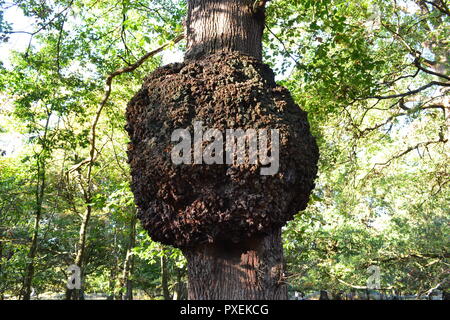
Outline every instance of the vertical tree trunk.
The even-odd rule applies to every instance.
[[[188,274],[189,280],[188,291],[189,299],[202,300],[234,300],[238,299],[257,300],[280,300],[287,299],[287,288],[283,281],[284,276],[283,253],[281,237],[281,229],[277,229],[267,236],[256,236],[238,244],[224,242],[183,251],[188,261]]]
[[[108,289],[110,293],[107,297],[107,300],[115,300],[116,298],[115,290],[116,278],[116,272],[115,267],[112,267],[110,270],[109,283],[108,282],[109,289]]]
[[[39,207],[37,213],[36,213],[34,225],[34,229],[29,252],[27,258],[27,263],[24,280],[23,287],[22,300],[30,300],[32,289],[31,291],[33,276],[34,278],[35,264],[35,260],[38,246],[38,242],[39,226],[41,215],[41,211]]]
[[[134,264],[134,260],[132,250],[135,246],[136,238],[136,225],[137,219],[136,215],[131,216],[130,229],[129,242],[125,259],[124,264],[122,278],[122,285],[125,290],[125,294],[123,297],[124,300],[133,300],[133,283],[131,277],[133,272]]]
[[[221,50],[230,51],[236,51],[262,59],[262,38],[265,20],[264,7],[266,1],[244,0],[192,0],[188,2],[188,12],[186,22],[186,34],[187,44],[186,59],[195,59]]]
[[[319,300],[329,300],[328,292],[324,290],[320,290],[320,295]]]
[[[179,268],[176,268],[176,277],[177,281],[175,287],[173,298],[173,300],[183,300],[187,299],[187,287],[184,281],[183,280],[183,274],[184,270]]]
[[[35,197],[36,201],[35,208],[35,218],[31,243],[29,252],[27,258],[27,262],[21,295],[23,300],[30,300],[32,289],[31,291],[35,268],[35,259],[37,254],[38,246],[39,228],[42,212],[42,206],[44,197],[44,193],[46,185],[46,167],[47,137],[51,113],[47,115],[47,118],[43,138],[42,151],[37,156],[37,182],[35,192]]]
[[[112,266],[111,267],[110,272],[109,285],[110,295],[108,299],[112,300],[119,299],[121,300],[122,298],[120,294],[118,296],[116,293],[116,286],[119,275],[120,258],[118,246],[117,241],[117,229],[114,225],[113,230],[114,230],[113,235],[114,241],[113,239],[112,255],[114,256],[114,260],[115,260]]]
[[[183,252],[188,262],[188,276],[189,280],[188,291],[189,299],[266,299],[270,300],[281,299],[287,299],[287,288],[283,282],[283,253],[280,227],[275,229],[267,236],[255,236],[240,243],[231,243],[226,240],[193,248],[185,248]],[[262,37],[265,24],[265,1],[256,0],[190,0],[188,4],[188,12],[186,22],[186,34],[187,44],[186,59],[197,59],[203,56],[220,51],[235,51],[252,56],[258,59],[262,59]]]
[[[164,251],[161,256],[161,278],[162,288],[164,300],[171,300],[170,293],[168,286],[169,277],[167,267],[167,256],[166,258]]]
[[[80,227],[79,236],[77,247],[77,251],[75,260],[74,264],[79,267],[81,271],[81,275],[82,279],[81,278],[82,288],[80,289],[68,289],[66,293],[66,300],[83,300],[84,296],[83,292],[84,274],[83,270],[84,266],[83,264],[86,245],[87,230],[89,223],[92,211],[91,206],[88,205],[85,213],[83,217],[82,222]]]
[[[86,209],[80,228],[75,264],[80,268],[81,274],[81,289],[69,290],[66,293],[66,299],[84,300],[84,295],[83,291],[84,283],[84,274],[83,265],[88,227],[92,212],[93,190],[93,176],[92,178],[93,169],[96,159],[99,155],[99,151],[96,150],[96,141],[97,137],[96,132],[97,126],[105,103],[102,103],[96,113],[91,128],[90,151],[90,157],[88,163],[86,178],[86,187],[83,187],[83,179],[81,179],[81,174],[79,166],[77,169],[80,186],[83,191],[83,195],[85,203]]]

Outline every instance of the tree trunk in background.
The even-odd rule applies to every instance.
[[[168,279],[169,277],[167,267],[167,258],[165,255],[165,253],[162,253],[161,258],[161,281],[163,294],[164,300],[171,300],[170,293],[168,286]]]
[[[107,300],[115,300],[116,298],[115,290],[116,278],[116,273],[115,266],[110,269],[109,284],[108,282],[109,288],[109,292],[111,293],[107,296]]]
[[[35,208],[35,218],[31,243],[29,252],[27,258],[27,264],[26,266],[21,295],[23,300],[30,300],[32,289],[32,285],[35,269],[35,259],[37,254],[38,248],[39,227],[42,214],[42,208],[46,183],[46,162],[44,153],[46,146],[48,128],[51,114],[49,114],[46,121],[43,138],[43,151],[37,155],[37,182],[35,192],[36,205]]]
[[[283,282],[284,270],[281,228],[273,229],[271,234],[264,236],[255,236],[240,243],[223,242],[210,244],[194,248],[184,249],[183,252],[188,262],[188,291],[189,299],[266,299],[270,300],[281,299],[287,299],[287,288]],[[262,60],[262,37],[265,24],[265,1],[245,0],[190,0],[188,4],[188,12],[186,22],[187,51],[185,56],[186,60],[196,59],[220,51],[236,51]]]
[[[133,283],[131,277],[133,272],[134,264],[134,258],[131,250],[135,247],[136,239],[136,225],[137,219],[136,215],[131,216],[130,229],[130,233],[129,242],[125,259],[122,277],[122,287],[126,290],[122,300],[133,300]]]
[[[265,1],[243,0],[192,0],[188,2],[188,11],[185,28],[187,44],[186,59],[195,59],[221,50],[232,51],[236,51],[262,59],[262,38],[264,27],[264,7]]]
[[[319,300],[329,300],[328,292],[324,290],[320,290],[320,295]]]
[[[86,245],[87,230],[91,215],[92,210],[90,205],[88,205],[81,224],[80,228],[79,237],[76,256],[74,264],[79,267],[81,271],[81,275],[82,279],[81,278],[82,288],[78,289],[67,290],[66,295],[66,300],[84,300],[83,285],[84,281],[84,269],[83,271],[84,266],[83,264]]]
[[[122,297],[120,293],[116,295],[116,290],[117,280],[119,279],[120,282],[119,274],[120,272],[120,264],[121,264],[119,251],[117,241],[117,229],[114,225],[113,228],[113,237],[112,256],[114,256],[114,263],[111,267],[110,272],[109,286],[110,296],[107,298],[110,300],[115,300],[117,299],[122,300]]]
[[[183,250],[188,262],[188,272],[189,282],[188,289],[189,299],[204,300],[242,299],[255,300],[278,300],[287,299],[287,288],[283,281],[283,251],[281,237],[281,229],[276,229],[270,235],[251,238],[244,242],[236,244],[232,243],[219,243],[189,250]]]
[[[28,260],[26,268],[23,286],[22,299],[25,300],[30,300],[32,289],[31,291],[33,277],[34,277],[35,266],[34,265],[35,260],[38,246],[39,225],[41,217],[41,209],[39,208],[35,218],[34,229],[31,243],[30,250],[27,257]]]
[[[187,298],[187,288],[186,284],[183,280],[183,277],[184,269],[182,269],[176,268],[176,277],[177,281],[175,287],[173,298],[173,300],[186,300]]]

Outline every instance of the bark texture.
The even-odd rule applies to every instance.
[[[146,79],[142,88],[127,106],[127,130],[130,136],[128,154],[132,177],[132,188],[139,211],[138,216],[153,240],[181,248],[188,261],[189,299],[287,299],[287,291],[283,279],[283,254],[280,228],[299,211],[305,209],[317,174],[318,148],[310,132],[306,113],[295,104],[288,90],[275,84],[273,71],[262,62],[262,37],[265,24],[265,0],[189,0],[186,24],[187,50],[184,63],[159,68]],[[278,129],[280,134],[279,171],[271,176],[260,176],[261,165],[247,162],[237,164],[191,164],[175,165],[171,160],[172,141],[171,136],[175,129],[189,129],[192,138],[194,134],[193,124],[201,120],[204,126],[224,132],[228,129]]]
[[[310,133],[306,113],[299,108],[285,88],[276,85],[273,74],[268,66],[253,58],[236,53],[220,52],[190,63],[170,65],[157,70],[147,79],[142,89],[129,104],[127,109],[128,129],[131,139],[128,152],[132,178],[132,188],[139,211],[138,215],[144,227],[155,241],[181,248],[223,241],[239,242],[256,234],[266,234],[276,227],[281,227],[298,212],[305,209],[312,189],[317,171],[318,149],[314,139]],[[214,128],[225,134],[227,129],[278,129],[280,134],[279,171],[274,175],[261,176],[262,163],[252,164],[247,160],[244,164],[190,164],[174,165],[170,155],[174,144],[170,139],[175,129],[188,128],[192,137],[194,133],[193,125],[194,121],[203,121],[205,128]],[[225,149],[225,138],[221,149]]]
[[[206,55],[214,53],[218,51],[235,51],[261,59],[262,51],[262,38],[265,20],[264,5],[259,4],[262,1],[246,0],[192,0],[188,2],[188,13],[186,21],[186,36],[187,44],[186,59],[196,59]]]
[[[196,248],[182,251],[188,261],[188,270],[189,282],[188,289],[189,299],[200,300],[217,300],[228,299],[237,300],[241,299],[254,300],[282,300],[287,299],[287,288],[284,282],[283,252],[281,238],[281,232],[279,228],[272,231],[266,236],[253,236],[237,244],[230,242],[224,242],[200,246]]]

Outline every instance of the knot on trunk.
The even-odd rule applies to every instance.
[[[138,216],[153,240],[183,248],[224,241],[240,242],[255,235],[263,235],[276,227],[281,227],[298,212],[305,209],[317,174],[318,148],[309,128],[306,113],[295,104],[288,90],[275,84],[273,71],[266,65],[252,57],[236,53],[219,52],[197,61],[179,64],[172,64],[158,69],[148,76],[141,89],[130,102],[127,109],[127,127],[131,140],[128,151],[132,177],[132,188],[139,211]],[[276,156],[270,130],[277,130],[279,134],[278,167],[274,175],[261,175],[261,170],[269,164],[251,161],[248,152],[243,163],[226,164],[226,151],[227,129],[255,129],[268,131],[268,156]],[[224,135],[222,140],[217,136],[208,141],[205,136],[199,150],[205,151],[212,142],[219,143],[221,147],[210,153],[216,160],[222,156],[223,164],[194,164],[199,155],[193,145],[188,155],[183,153],[183,160],[191,159],[192,164],[173,164],[172,151],[177,142],[172,142],[172,133],[178,129],[187,129],[194,145],[195,123],[201,123],[204,129],[216,129]],[[251,138],[243,144],[249,152]],[[218,158],[219,149],[224,151]],[[257,140],[261,143],[261,135]]]

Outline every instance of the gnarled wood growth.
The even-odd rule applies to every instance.
[[[306,113],[299,108],[285,88],[276,85],[272,70],[261,62],[261,39],[264,23],[264,1],[228,0],[223,1],[195,0],[189,2],[189,12],[186,24],[187,54],[185,63],[169,65],[158,69],[147,78],[142,88],[130,102],[127,109],[127,129],[130,135],[129,159],[133,181],[132,187],[139,210],[138,215],[144,227],[154,240],[181,248],[188,261],[189,299],[287,299],[287,291],[284,282],[284,272],[281,227],[299,211],[305,209],[317,172],[318,148],[310,133]],[[194,124],[200,120],[205,128],[213,128],[225,133],[226,129],[279,129],[279,170],[273,175],[261,175],[262,162],[255,164],[247,160],[240,164],[173,164],[170,153],[174,145],[170,138],[174,130],[187,128],[194,137]]]

